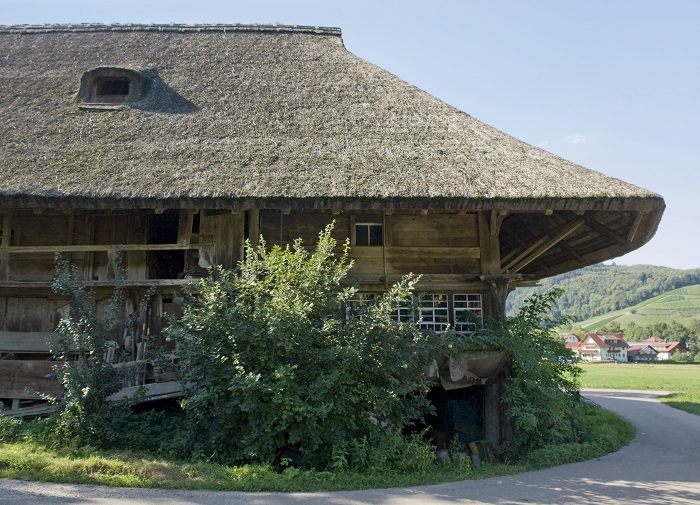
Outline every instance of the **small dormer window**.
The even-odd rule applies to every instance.
[[[90,101],[93,103],[101,103],[116,104],[126,102],[129,97],[131,89],[131,80],[127,77],[94,77],[91,83]]]
[[[99,67],[85,72],[81,78],[79,94],[81,101],[79,107],[85,110],[119,110],[129,107],[133,107],[141,102],[147,94],[150,87],[149,73],[142,70],[114,67]]]

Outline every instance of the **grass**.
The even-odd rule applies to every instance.
[[[585,363],[580,366],[585,372],[580,379],[582,387],[587,388],[643,390],[658,390],[675,391],[670,395],[661,397],[660,400],[668,405],[696,415],[700,415],[700,364],[683,364],[643,363],[633,364]]]
[[[473,469],[466,458],[463,462],[435,463],[422,472],[405,473],[384,470],[366,473],[306,471],[290,468],[279,474],[269,467],[257,465],[232,467],[204,461],[180,461],[127,451],[98,451],[91,447],[54,449],[45,446],[34,436],[30,424],[0,417],[0,443],[0,469],[0,478],[23,479],[50,482],[131,487],[153,487],[174,489],[285,492],[305,492],[417,486],[453,481],[511,475],[550,466],[593,458],[617,450],[630,442],[635,433],[631,424],[592,404],[582,402],[577,410],[576,418],[585,437],[582,443],[545,447],[528,454],[518,464],[487,463]]]
[[[338,473],[301,470],[291,468],[279,474],[269,467],[256,465],[232,467],[206,462],[170,461],[143,454],[132,453],[124,451],[94,451],[89,448],[69,453],[49,449],[31,442],[20,442],[0,445],[0,477],[5,478],[52,482],[130,487],[259,492],[305,492],[427,485],[436,483],[519,473],[528,468],[520,465],[493,464],[472,468],[466,463],[435,464],[429,470],[419,473],[367,473],[344,472]]]

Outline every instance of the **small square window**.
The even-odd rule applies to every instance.
[[[383,245],[383,225],[378,223],[358,223],[355,227],[355,245],[360,246],[379,246]]]

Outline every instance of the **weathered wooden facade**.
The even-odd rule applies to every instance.
[[[517,140],[482,123],[345,50],[338,29],[276,26],[80,26],[0,26],[0,231],[0,396],[6,403],[31,396],[27,391],[48,386],[46,347],[36,343],[53,332],[67,305],[51,289],[56,251],[79,266],[87,283],[106,296],[112,291],[115,253],[123,250],[131,301],[151,286],[158,287],[150,325],[158,332],[184,279],[214,265],[233,267],[242,256],[245,239],[285,245],[300,237],[309,245],[326,224],[335,221],[335,237],[350,240],[355,264],[348,279],[365,292],[379,292],[408,272],[422,275],[418,288],[427,294],[422,311],[424,327],[439,331],[468,309],[476,318],[504,316],[506,294],[515,286],[619,256],[646,243],[655,233],[665,203],[654,193],[586,169]],[[466,369],[464,377],[451,377],[446,391],[475,385],[486,437],[497,442],[503,435],[498,412],[499,377]]]

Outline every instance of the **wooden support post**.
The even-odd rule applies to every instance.
[[[182,209],[179,214],[177,244],[180,245],[187,245],[191,244],[192,231],[193,225],[194,215],[198,212],[197,209]]]
[[[5,213],[2,218],[2,240],[0,246],[0,280],[5,281],[9,279],[9,258],[8,249],[11,244],[12,224],[11,213]]]
[[[95,218],[94,214],[86,215],[86,231],[85,244],[94,244],[95,226]],[[88,252],[85,254],[84,277],[87,280],[93,280],[94,270],[94,252]]]
[[[248,238],[252,247],[257,248],[260,242],[260,209],[250,209],[248,212]]]
[[[108,263],[107,268],[107,280],[115,280],[116,276],[116,269],[115,265],[116,253],[116,248],[112,247],[107,252]]]
[[[479,239],[480,243],[481,273],[485,275],[497,275],[501,273],[500,262],[500,244],[499,239],[501,223],[505,214],[501,217],[496,209],[491,211],[482,211],[478,213]]]
[[[494,445],[495,449],[499,446],[501,439],[501,405],[502,385],[501,381],[496,380],[486,385],[485,389],[484,408],[484,424],[483,437]]]
[[[492,315],[496,321],[506,323],[506,302],[510,289],[510,287],[508,279],[504,277],[499,277],[488,282],[491,297]]]
[[[632,225],[628,234],[627,239],[628,243],[632,243],[640,225],[644,214],[641,212],[637,212],[635,219]]]

